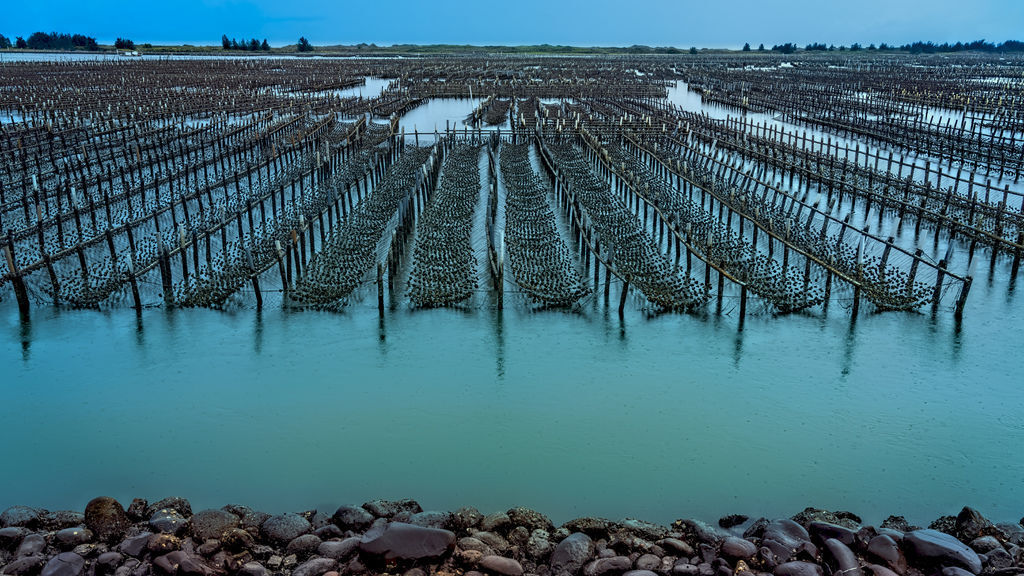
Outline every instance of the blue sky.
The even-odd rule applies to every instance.
[[[38,30],[83,33],[111,43],[116,36],[131,37],[135,42],[217,44],[221,35],[266,38],[274,45],[293,43],[302,34],[315,44],[402,43],[629,45],[633,44],[712,47],[739,47],[745,42],[770,45],[778,43],[903,43],[920,39],[938,41],[1024,39],[1024,0],[862,0],[834,2],[827,0],[523,0],[512,1],[408,0],[354,2],[319,0],[182,0],[173,2],[118,0],[30,0],[9,2],[0,25],[0,33],[12,38]]]

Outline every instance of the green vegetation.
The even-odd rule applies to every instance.
[[[270,46],[265,38],[262,43],[255,38],[248,40],[243,39],[239,41],[233,38],[229,39],[226,34],[222,35],[221,44],[223,50],[260,51],[270,51]]]
[[[12,47],[12,44],[9,38],[1,34],[0,35],[0,49],[7,49]]]
[[[309,52],[313,51],[313,47],[308,40],[304,37],[300,37],[300,38],[297,44],[297,50],[300,52]]]
[[[80,50],[99,51],[99,46],[95,38],[79,34],[33,32],[26,41],[23,37],[16,37],[15,48],[38,50],[60,50],[65,51]],[[10,41],[4,36],[0,46],[1,48],[10,48]]]
[[[115,41],[114,47],[118,49],[133,50],[135,49],[135,44],[132,40],[118,37]]]

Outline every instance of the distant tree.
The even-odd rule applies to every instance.
[[[877,48],[874,43],[871,43],[867,48],[867,50],[872,51],[876,51],[877,49]]]
[[[297,46],[297,50],[300,52],[310,52],[314,49],[310,42],[304,37],[300,37]]]
[[[22,49],[26,49],[27,47],[27,43],[26,41],[23,37],[19,36],[17,37],[16,38],[16,48]]]
[[[765,52],[766,50],[766,49],[763,43],[762,43],[759,45],[758,52]]]
[[[256,39],[254,38],[249,41],[248,49],[251,51],[258,51],[260,47],[260,42]]]
[[[114,46],[118,49],[135,50],[135,44],[132,40],[118,37],[115,41]]]
[[[854,43],[850,45],[850,51],[859,51],[863,49],[860,43]]]
[[[226,35],[222,35],[222,49],[227,50],[231,49],[231,41]]]
[[[269,51],[270,47],[266,38],[264,38],[260,46],[260,50],[263,51]]]
[[[828,50],[829,51],[835,51],[836,49],[835,45],[834,44],[830,44]]]
[[[12,45],[10,40],[5,36],[1,34],[0,35],[0,49],[6,49],[11,48]]]
[[[698,49],[694,46],[689,49],[689,53],[693,55],[699,54],[698,53]]]
[[[236,50],[240,49],[237,39],[232,38],[230,45],[231,50]]]
[[[785,44],[779,45],[775,45],[771,48],[773,52],[778,52],[784,54],[793,54],[796,50],[796,45],[790,42]]]
[[[828,49],[824,43],[812,43],[805,46],[805,51],[825,51]]]
[[[743,52],[749,52],[751,51],[751,47],[749,43],[745,43],[742,49]]]

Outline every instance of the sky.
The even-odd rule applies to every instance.
[[[269,39],[271,45],[294,44],[300,35],[317,44],[395,43],[510,44],[551,44],[621,46],[634,45],[724,48],[763,44],[823,42],[827,44],[901,44],[918,40],[939,42],[1024,40],[1024,1],[1020,0],[801,0],[484,0],[386,0],[354,2],[343,0],[152,0],[141,2],[118,0],[33,0],[8,2],[0,21],[0,33],[12,38],[37,31],[81,33],[110,44],[116,37],[129,37],[137,43],[219,44],[222,33],[231,37]]]

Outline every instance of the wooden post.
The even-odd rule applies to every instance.
[[[956,304],[954,313],[957,320],[961,320],[968,295],[972,285],[973,279],[971,276],[967,276],[964,281],[961,291]]]
[[[618,309],[618,314],[621,320],[624,316],[624,308],[626,300],[628,293],[629,283],[628,279],[624,280],[620,297],[620,301]]]
[[[377,298],[378,302],[379,316],[383,318],[384,316],[384,271],[383,264],[378,263],[377,268]]]
[[[5,254],[10,272],[10,278],[15,292],[20,314],[22,320],[28,320],[30,309],[30,303],[24,281],[17,267],[15,255],[13,232],[8,229],[8,246],[5,247]]]

